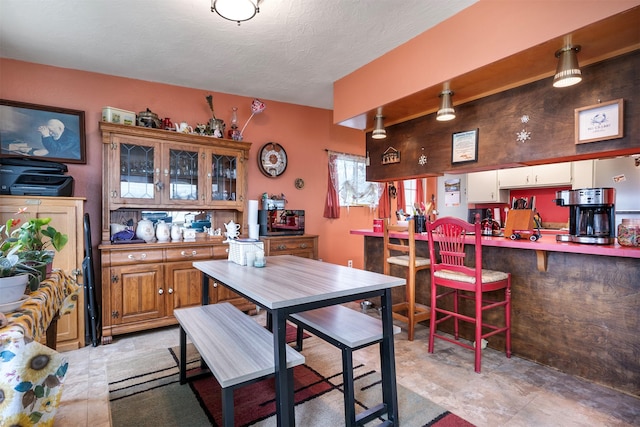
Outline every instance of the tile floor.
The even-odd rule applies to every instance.
[[[414,342],[407,342],[405,331],[396,336],[396,363],[398,383],[419,393],[478,426],[640,426],[640,399],[570,376],[517,357],[507,359],[503,353],[490,349],[483,352],[482,374],[473,372],[473,352],[440,340],[436,342],[436,350],[433,355],[427,352],[428,328],[418,325]],[[115,337],[111,345],[84,348],[65,353],[70,363],[60,406],[54,426],[78,426],[109,427],[110,423],[106,361],[132,351],[175,346],[179,343],[178,327],[169,327],[157,330]],[[376,345],[354,352],[354,360],[379,368],[379,359]]]

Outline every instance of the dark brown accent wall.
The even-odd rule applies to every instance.
[[[366,176],[369,181],[379,181],[420,176],[433,176],[445,173],[460,173],[508,167],[607,157],[640,152],[640,72],[640,49],[613,59],[582,68],[583,80],[580,84],[566,88],[553,88],[551,77],[456,107],[456,118],[448,122],[438,122],[433,114],[387,127],[387,139],[374,141],[368,132],[366,146],[370,161]],[[576,145],[574,135],[574,109],[620,98],[624,98],[624,138]],[[452,133],[479,128],[478,162],[451,165]],[[381,165],[382,154],[391,146],[400,152],[400,163]],[[517,133],[524,129],[532,134],[527,142],[517,142]],[[427,158],[427,164],[420,165],[418,160],[423,153]],[[528,115],[530,120],[526,125],[521,122],[522,115]]]

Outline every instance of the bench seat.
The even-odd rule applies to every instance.
[[[222,388],[222,402],[224,426],[233,426],[233,389],[274,374],[274,357],[273,334],[228,302],[173,310],[180,325],[180,383],[185,384],[188,379],[186,375],[186,335],[190,338],[203,360]],[[288,370],[304,363],[305,357],[289,346],[286,346],[287,366]],[[289,379],[292,384],[292,375],[289,371]]]
[[[353,351],[382,341],[383,337],[382,323],[380,320],[341,305],[335,305],[293,314],[289,317],[292,322],[298,325],[297,350],[302,351],[302,331],[305,329],[342,350],[345,417],[345,426],[362,425],[387,412],[388,405],[384,402],[356,416],[355,411],[355,397],[353,373]],[[393,334],[399,333],[401,329],[394,325]]]

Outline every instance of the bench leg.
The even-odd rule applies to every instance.
[[[296,334],[296,343],[295,350],[301,352],[303,349],[303,340],[304,330],[302,326],[300,325],[296,325],[297,329]]]
[[[222,409],[223,423],[224,427],[234,427],[234,403],[233,394],[234,388],[232,387],[222,388]]]
[[[343,373],[343,377],[345,416],[345,426],[356,426],[355,403],[355,394],[354,387],[353,368],[352,351],[349,347],[342,348]]]
[[[186,349],[187,345],[186,340],[186,333],[181,325],[180,330],[180,361],[179,372],[180,384],[182,385],[186,383]]]

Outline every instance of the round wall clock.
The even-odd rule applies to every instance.
[[[258,165],[261,172],[268,177],[278,177],[284,172],[287,166],[287,156],[283,147],[277,143],[269,142],[261,148],[258,154]]]

